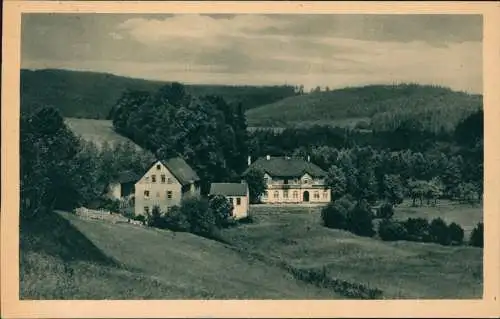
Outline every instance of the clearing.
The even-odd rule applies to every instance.
[[[320,207],[273,207],[256,205],[252,207],[251,212],[256,222],[223,231],[224,238],[235,246],[258,255],[271,262],[282,263],[299,270],[312,270],[321,272],[329,279],[346,281],[382,291],[382,298],[424,298],[428,299],[439,298],[482,298],[482,249],[468,246],[459,246],[453,247],[403,241],[395,242],[385,242],[375,239],[360,237],[345,231],[329,229],[321,226],[320,215]]]

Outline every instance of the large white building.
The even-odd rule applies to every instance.
[[[257,169],[263,172],[267,188],[265,192],[261,197],[261,203],[325,203],[331,201],[331,194],[330,189],[325,185],[326,172],[316,165],[310,162],[309,157],[306,160],[302,158],[292,157],[272,157],[268,155],[253,162],[249,159],[249,167],[247,171],[251,169]]]

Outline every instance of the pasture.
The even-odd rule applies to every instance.
[[[225,244],[186,233],[177,233],[127,224],[116,224],[100,221],[84,220],[69,213],[59,212],[44,222],[53,226],[37,227],[38,231],[21,234],[21,281],[20,285],[21,299],[261,299],[337,299],[342,297],[328,289],[318,287],[298,280],[282,270],[241,254]]]
[[[65,123],[72,132],[76,135],[87,141],[94,142],[99,148],[105,142],[111,145],[122,143],[131,143],[140,150],[141,148],[129,139],[115,132],[112,121],[108,120],[84,119],[76,118],[65,118]]]
[[[258,254],[271,262],[284,263],[295,269],[320,271],[332,280],[340,279],[355,284],[359,284],[382,291],[382,298],[390,299],[419,298],[431,299],[436,298],[482,298],[482,249],[467,246],[453,247],[403,241],[397,242],[386,242],[376,239],[360,237],[345,231],[329,229],[322,226],[320,218],[320,207],[297,207],[261,206],[252,206],[251,213],[256,222],[232,229],[224,230],[223,235],[226,240],[237,247]]]

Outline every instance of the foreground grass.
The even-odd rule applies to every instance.
[[[67,213],[54,214],[36,226],[24,227],[21,235],[20,284],[21,299],[330,299],[341,297],[328,289],[301,282],[283,270],[242,255],[226,245],[189,234],[157,230],[122,224],[112,224],[96,221],[86,221]]]
[[[482,298],[482,249],[470,247],[447,247],[438,245],[408,242],[385,242],[375,239],[359,237],[344,231],[328,229],[320,225],[319,208],[305,208],[265,207],[253,206],[252,213],[257,222],[232,229],[224,230],[223,235],[226,240],[241,249],[253,252],[272,262],[285,264],[293,269],[304,272],[311,271],[319,272],[331,280],[341,280],[356,284],[360,284],[367,288],[380,290],[383,298]]]

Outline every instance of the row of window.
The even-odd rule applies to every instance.
[[[313,198],[315,199],[319,199],[320,198],[320,194],[319,191],[315,191],[313,194]],[[299,192],[297,191],[293,191],[292,196],[293,197],[291,198],[298,199],[299,195]],[[289,194],[287,190],[283,191],[283,198],[287,199],[289,198]],[[279,198],[279,193],[278,191],[274,191],[273,196],[275,199]],[[327,199],[328,197],[328,193],[329,192],[325,191],[323,193],[323,199]],[[265,190],[264,197],[268,197],[268,191],[266,191]]]
[[[300,183],[300,180],[290,180],[287,179],[283,180],[283,182],[284,185],[291,184],[296,184]],[[312,181],[308,178],[305,178],[301,181],[305,184],[308,184]],[[268,184],[272,181],[272,179],[265,177],[267,178],[264,178],[265,183]]]
[[[150,191],[146,190],[145,192],[144,190],[144,197],[145,199],[149,199],[150,197]],[[172,191],[167,191],[166,194],[167,199],[172,199]],[[159,198],[161,194],[159,193],[161,192],[156,192],[156,197]]]
[[[241,198],[237,197],[236,200],[236,204],[234,202],[234,198],[230,198],[232,197],[228,198],[230,202],[234,205],[237,205],[237,206],[241,205]]]
[[[161,174],[163,175],[160,175],[160,182],[163,184],[167,183],[168,184],[172,184],[173,182],[172,178],[168,177],[168,179],[165,174]],[[151,181],[152,183],[156,183],[157,181],[157,177],[154,173],[152,176],[151,174]],[[146,176],[145,178],[146,182],[149,182],[149,176]]]

